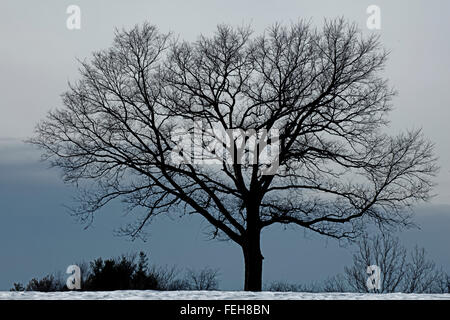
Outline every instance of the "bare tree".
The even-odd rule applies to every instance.
[[[338,274],[336,275],[328,278],[324,280],[322,288],[323,292],[348,292],[352,290],[350,286],[347,283],[345,276],[342,274]]]
[[[448,274],[447,277],[447,293],[450,293],[450,277]]]
[[[363,237],[359,243],[358,250],[353,257],[353,266],[345,268],[345,274],[332,278],[331,284],[326,291],[343,291],[370,292],[366,284],[367,279],[366,268],[371,265],[376,265],[380,267],[381,273],[381,289],[376,292],[389,293],[394,292],[417,293],[442,293],[447,292],[446,284],[447,276],[441,269],[438,269],[433,261],[427,259],[425,249],[415,246],[409,255],[404,245],[403,247],[398,239],[388,235],[378,235],[371,238],[367,237]]]
[[[199,271],[189,270],[187,272],[187,280],[189,284],[191,290],[217,290],[219,285],[218,278],[219,271],[217,269],[205,268]]]
[[[407,250],[401,244],[398,238],[394,238],[388,235],[381,235],[373,238],[363,237],[358,246],[358,250],[353,256],[353,266],[345,268],[345,277],[349,286],[352,291],[361,292],[370,292],[366,284],[368,276],[366,272],[367,267],[371,265],[377,265],[381,271],[381,290],[378,292],[392,292],[399,291],[403,283],[405,273],[408,268],[407,263]]]
[[[242,247],[245,265],[245,290],[261,291],[263,258],[259,239],[263,229],[274,224],[293,224],[330,237],[353,239],[361,233],[367,223],[375,222],[381,227],[407,226],[411,223],[409,214],[403,209],[417,201],[428,200],[432,184],[430,180],[436,170],[432,144],[423,138],[419,129],[391,137],[382,132],[394,92],[380,75],[387,57],[376,35],[364,37],[355,25],[339,19],[325,22],[321,30],[301,21],[288,27],[276,24],[260,36],[253,36],[249,28],[237,28],[221,25],[212,37],[201,36],[193,43],[171,41],[171,35],[161,33],[152,25],[137,26],[129,31],[117,31],[112,47],[94,54],[91,62],[82,62],[80,79],[63,96],[64,107],[50,112],[47,118],[38,125],[32,142],[44,149],[44,158],[63,171],[64,180],[84,187],[75,214],[89,224],[97,210],[118,197],[129,204],[129,210],[142,208],[135,224],[121,230],[133,237],[141,235],[144,228],[155,216],[181,210],[188,214],[200,214],[210,224],[212,237],[232,240]],[[218,127],[224,130],[241,130],[245,137],[231,135],[219,144],[232,157],[221,157],[212,151],[210,155],[220,164],[201,164],[189,150],[179,150],[176,132],[183,128],[192,139],[195,123],[201,123],[204,132],[211,133]],[[253,161],[243,162],[249,132],[262,132],[258,139],[262,146],[278,140],[279,147],[270,169],[262,159],[263,147],[252,147]],[[174,161],[174,152],[187,161]],[[211,142],[201,140],[200,149]],[[279,136],[268,134],[279,129]]]
[[[442,269],[437,268],[434,261],[430,260],[427,260],[425,249],[415,246],[411,254],[410,262],[407,267],[405,275],[405,279],[403,287],[403,292],[414,293],[443,293],[447,292],[447,276]]]
[[[155,278],[157,285],[158,290],[166,291],[187,290],[189,289],[189,284],[187,280],[181,278],[180,275],[181,272],[179,268],[175,266],[158,266],[154,265],[149,268],[149,273]]]

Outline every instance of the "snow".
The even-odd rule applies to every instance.
[[[291,292],[255,292],[233,291],[148,291],[125,290],[122,291],[73,292],[75,291],[46,293],[40,292],[14,292],[0,291],[0,300],[450,300],[450,294],[407,294],[401,293],[379,294],[339,293],[313,293]]]

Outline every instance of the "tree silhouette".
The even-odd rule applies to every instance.
[[[388,234],[383,234],[370,237],[364,236],[358,242],[358,248],[353,256],[353,264],[345,268],[344,274],[339,274],[326,280],[324,287],[324,291],[333,292],[374,292],[374,290],[367,287],[368,274],[365,272],[368,265],[377,265],[380,269],[380,289],[375,292],[382,293],[402,292],[405,293],[443,293],[448,292],[447,287],[447,274],[432,261],[428,259],[424,248],[419,248],[417,245],[409,251],[401,244],[399,239]]]
[[[88,224],[97,210],[118,197],[129,204],[129,210],[144,209],[135,224],[123,228],[124,233],[134,237],[140,236],[144,228],[155,216],[181,210],[187,214],[198,214],[208,220],[213,238],[228,239],[242,247],[245,265],[245,290],[261,290],[263,258],[260,245],[261,230],[273,224],[293,224],[330,237],[353,239],[363,232],[367,223],[374,222],[383,227],[407,226],[411,223],[410,214],[403,209],[417,201],[427,200],[432,186],[431,179],[437,169],[431,143],[422,137],[420,130],[406,132],[393,137],[383,133],[394,92],[380,75],[387,57],[376,35],[364,37],[355,25],[339,19],[325,22],[321,30],[301,21],[288,27],[276,24],[259,36],[253,36],[250,29],[220,25],[213,36],[201,36],[193,43],[171,40],[171,34],[161,34],[155,26],[148,24],[117,32],[111,48],[94,53],[91,62],[81,62],[81,77],[63,96],[64,107],[52,111],[37,127],[36,136],[29,141],[44,149],[44,158],[63,171],[64,180],[81,186],[80,207],[73,210]],[[179,133],[183,130],[194,147],[180,148]],[[268,150],[276,156],[268,164],[262,154]],[[194,134],[201,124],[203,137],[199,143]],[[216,161],[212,164],[200,162],[205,156]],[[211,141],[219,141],[211,152]],[[199,156],[196,149],[208,150]],[[218,128],[227,135],[216,134]],[[250,143],[255,136],[258,143]]]

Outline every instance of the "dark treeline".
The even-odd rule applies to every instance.
[[[381,288],[375,292],[382,293],[400,292],[407,293],[450,293],[450,276],[428,258],[424,249],[417,246],[411,250],[407,250],[398,239],[388,234],[381,234],[371,237],[362,237],[353,255],[352,264],[344,268],[344,272],[328,278],[321,282],[313,282],[309,284],[294,284],[283,281],[275,281],[267,284],[264,289],[268,291],[301,292],[357,292],[361,293],[374,292],[366,287],[367,277],[366,268],[373,263],[381,268]],[[219,273],[217,269],[205,268],[197,271],[189,269],[183,271],[176,267],[149,265],[148,258],[144,251],[137,254],[130,254],[104,260],[100,258],[96,259],[89,263],[83,262],[77,264],[81,271],[81,291],[143,290],[157,290],[161,291],[182,290],[218,290],[219,284],[218,277]],[[42,278],[33,278],[25,285],[15,282],[11,291],[39,291],[44,292],[65,291],[69,290],[66,285],[68,275],[60,272],[47,275]]]
[[[184,272],[175,267],[150,266],[148,262],[148,257],[143,251],[138,254],[124,255],[117,257],[104,260],[101,258],[96,259],[89,263],[77,263],[81,271],[81,291],[140,290],[217,290],[219,285],[218,276],[218,270],[207,268],[197,271],[189,269]],[[65,291],[69,290],[66,285],[68,275],[61,273],[55,273],[47,275],[40,279],[36,278],[31,279],[26,285],[19,283],[14,283],[11,291],[39,291],[44,292]]]

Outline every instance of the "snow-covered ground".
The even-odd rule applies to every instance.
[[[51,293],[33,292],[12,292],[0,291],[0,300],[18,299],[19,300],[430,300],[450,300],[450,294],[406,294],[402,293],[384,294],[366,294],[344,293],[311,293],[289,292],[254,292],[232,291],[142,291],[127,290],[129,291],[75,292],[55,292]]]

